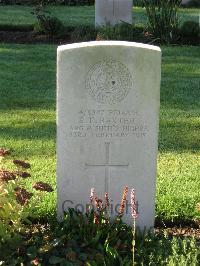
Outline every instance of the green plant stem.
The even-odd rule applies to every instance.
[[[135,240],[136,226],[136,222],[134,217],[133,221],[132,234],[133,239],[132,237],[132,256],[133,266],[134,266],[135,262],[134,264],[135,260]]]

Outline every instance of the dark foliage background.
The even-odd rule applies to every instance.
[[[78,5],[94,5],[95,1],[96,0],[42,0],[44,2],[48,4],[65,5],[69,5],[73,6]],[[0,0],[0,4],[9,5],[16,5],[14,4],[23,5],[30,5],[39,3],[41,0]],[[200,7],[200,1],[198,0],[191,0],[186,4],[181,4],[181,6],[186,7]],[[143,7],[144,5],[144,0],[134,0],[133,3],[134,6],[138,6]],[[155,2],[155,4],[158,4],[160,0],[148,0],[151,2]]]

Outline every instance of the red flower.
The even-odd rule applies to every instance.
[[[38,263],[40,263],[38,258],[35,258],[35,259],[31,261],[31,264],[36,266],[40,264]]]
[[[53,189],[49,184],[41,182],[36,182],[33,186],[34,189],[42,191],[51,192],[53,191]]]
[[[120,206],[119,215],[120,216],[122,216],[124,213],[126,201],[127,193],[128,193],[128,189],[127,185],[124,189],[122,198]]]
[[[105,196],[105,206],[107,209],[110,205],[108,193],[106,191]]]
[[[20,160],[13,160],[13,162],[16,166],[20,167],[19,166],[26,169],[30,168],[30,164]]]

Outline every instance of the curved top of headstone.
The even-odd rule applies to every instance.
[[[64,45],[58,46],[58,51],[62,51],[72,49],[88,47],[108,46],[115,46],[132,47],[145,49],[159,51],[159,52],[161,51],[160,47],[152,45],[145,44],[141,43],[124,41],[89,41],[91,42],[86,42],[76,43]]]

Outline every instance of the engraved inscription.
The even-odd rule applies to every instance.
[[[118,61],[111,59],[106,59],[108,60],[101,61],[92,66],[87,76],[86,81],[86,89],[93,99],[94,100],[100,103],[115,104],[122,101],[128,94],[132,87],[132,77],[130,72],[126,66],[122,63]]]
[[[144,122],[144,118],[136,112],[132,110],[127,110],[121,111],[123,110],[87,109],[81,109],[76,115],[76,119],[73,124],[69,124],[67,128],[67,135],[74,138],[75,137],[82,138],[87,137],[104,138],[108,139],[113,138],[120,138],[133,137],[142,138],[147,136],[148,130],[148,125]]]

